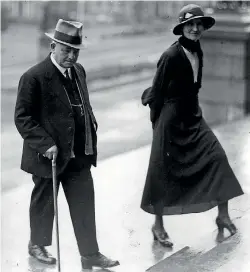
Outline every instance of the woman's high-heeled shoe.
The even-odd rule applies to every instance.
[[[223,220],[219,217],[216,218],[216,223],[218,227],[219,232],[223,232],[224,228],[225,228],[229,231],[231,235],[234,235],[237,231],[237,230],[236,226],[232,223],[230,219],[229,218],[229,222],[227,222]]]
[[[169,238],[168,234],[164,231],[165,232],[159,232],[153,227],[151,228],[154,240],[159,242],[162,245],[166,247],[173,247],[173,243],[168,240]]]

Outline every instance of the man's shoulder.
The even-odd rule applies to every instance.
[[[34,65],[24,72],[23,75],[35,77],[41,75],[42,75],[46,72],[47,68],[47,63],[48,65],[49,60],[47,57],[46,59]]]
[[[84,74],[85,78],[86,76],[86,72],[83,66],[79,63],[75,63],[74,65],[75,69],[76,69]]]

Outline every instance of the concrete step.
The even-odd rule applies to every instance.
[[[161,261],[155,265],[146,270],[146,271],[151,272],[173,271],[177,271],[175,270],[177,266],[182,268],[182,267],[186,266],[187,262],[189,262],[196,257],[202,253],[200,252],[191,251],[190,247],[187,246],[185,247],[173,254],[169,257]]]
[[[234,220],[239,231],[233,236],[230,236],[226,230],[224,235],[218,234],[218,230],[215,230],[201,239],[200,238],[198,243],[191,246],[187,246],[156,264],[148,269],[147,272],[204,272],[216,272],[214,271],[223,272],[228,271],[247,272],[242,268],[247,266],[243,261],[249,260],[249,254],[250,239],[246,228],[249,227],[250,219],[249,213],[246,212],[242,215]],[[247,247],[249,251],[245,251]]]

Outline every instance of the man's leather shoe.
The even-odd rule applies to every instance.
[[[92,269],[92,267],[107,268],[114,267],[120,265],[119,261],[115,261],[110,259],[98,252],[98,253],[88,256],[81,256],[81,261],[83,270],[84,269]]]
[[[39,261],[43,263],[52,265],[56,263],[56,259],[51,256],[47,251],[44,246],[34,245],[30,242],[29,241],[28,250],[29,254]]]

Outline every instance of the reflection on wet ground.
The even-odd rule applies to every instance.
[[[49,265],[43,264],[37,261],[32,257],[28,257],[28,267],[27,271],[32,272],[57,272],[58,270],[57,265]],[[116,270],[108,269],[101,269],[95,268],[97,269],[86,269],[70,270],[73,272],[79,271],[80,272],[113,272]],[[61,269],[61,271],[66,271],[62,269]]]
[[[37,272],[52,272],[57,271],[57,266],[55,265],[51,265],[49,266],[45,264],[43,264],[39,262],[32,257],[28,257],[28,271]]]
[[[155,263],[157,263],[161,260],[162,260],[164,256],[166,253],[166,252],[170,253],[173,252],[173,248],[165,247],[164,247],[157,241],[153,241],[152,246],[152,253],[154,260]]]

